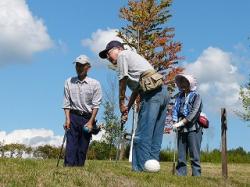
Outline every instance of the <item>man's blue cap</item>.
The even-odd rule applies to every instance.
[[[118,41],[114,40],[112,41],[111,41],[107,44],[105,49],[99,53],[100,58],[104,58],[103,59],[107,58],[107,54],[109,50],[115,47],[119,47],[124,48],[122,43]]]

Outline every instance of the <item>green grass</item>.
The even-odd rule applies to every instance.
[[[172,167],[172,163],[162,162],[161,165],[161,171],[158,173],[136,173],[131,171],[131,167],[128,162],[98,161],[87,160],[85,168],[80,167],[68,168],[63,167],[61,162],[58,168],[56,166],[56,160],[33,160],[11,159],[6,159],[0,158],[0,186],[21,186],[19,187],[28,186],[65,186],[69,187],[78,186],[85,186],[89,187],[96,186],[106,186],[110,187],[115,186],[119,187],[124,186],[183,186],[250,186],[250,164],[229,164],[228,168],[229,172],[229,176],[227,180],[224,180],[221,176],[221,164],[206,163],[202,163],[202,177],[191,177],[189,172],[189,177],[184,177],[172,176],[171,171]]]

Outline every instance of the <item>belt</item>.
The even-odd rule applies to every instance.
[[[149,77],[154,74],[157,73],[154,69],[149,69],[151,70],[148,70],[144,72],[140,75],[140,79]]]
[[[78,110],[70,110],[70,113],[77,115],[82,116],[88,119],[90,119],[92,115],[91,113],[86,112]]]

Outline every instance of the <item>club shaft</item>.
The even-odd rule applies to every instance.
[[[57,168],[59,165],[60,160],[62,153],[63,149],[66,138],[66,131],[65,131],[63,139],[63,143],[62,143],[60,151],[57,162]]]

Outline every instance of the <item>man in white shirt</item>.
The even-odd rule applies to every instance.
[[[113,65],[117,66],[119,81],[119,100],[120,110],[122,114],[122,118],[126,120],[128,113],[136,98],[140,94],[141,101],[137,128],[135,134],[133,147],[132,170],[135,171],[141,171],[145,170],[144,164],[148,160],[154,159],[159,161],[159,155],[163,136],[164,126],[164,121],[166,117],[166,105],[169,99],[169,95],[165,86],[160,85],[160,86],[148,92],[145,92],[140,89],[139,79],[147,72],[151,72],[155,70],[150,63],[144,58],[138,54],[132,51],[124,50],[123,44],[118,41],[112,41],[107,44],[105,49],[99,53],[100,58],[108,59]],[[125,103],[125,99],[126,85],[132,90],[132,94],[129,101],[127,107]]]
[[[64,96],[63,107],[65,114],[65,123],[64,127],[67,131],[66,135],[67,139],[66,150],[64,164],[66,166],[83,166],[85,162],[88,148],[92,133],[91,132],[95,124],[95,119],[99,108],[101,103],[102,96],[102,92],[100,84],[98,81],[87,76],[87,74],[91,67],[90,62],[88,57],[84,55],[80,55],[80,56],[76,58],[74,62],[77,74],[77,76],[68,78],[65,82],[64,91]],[[89,131],[85,132],[83,129],[84,125]]]

